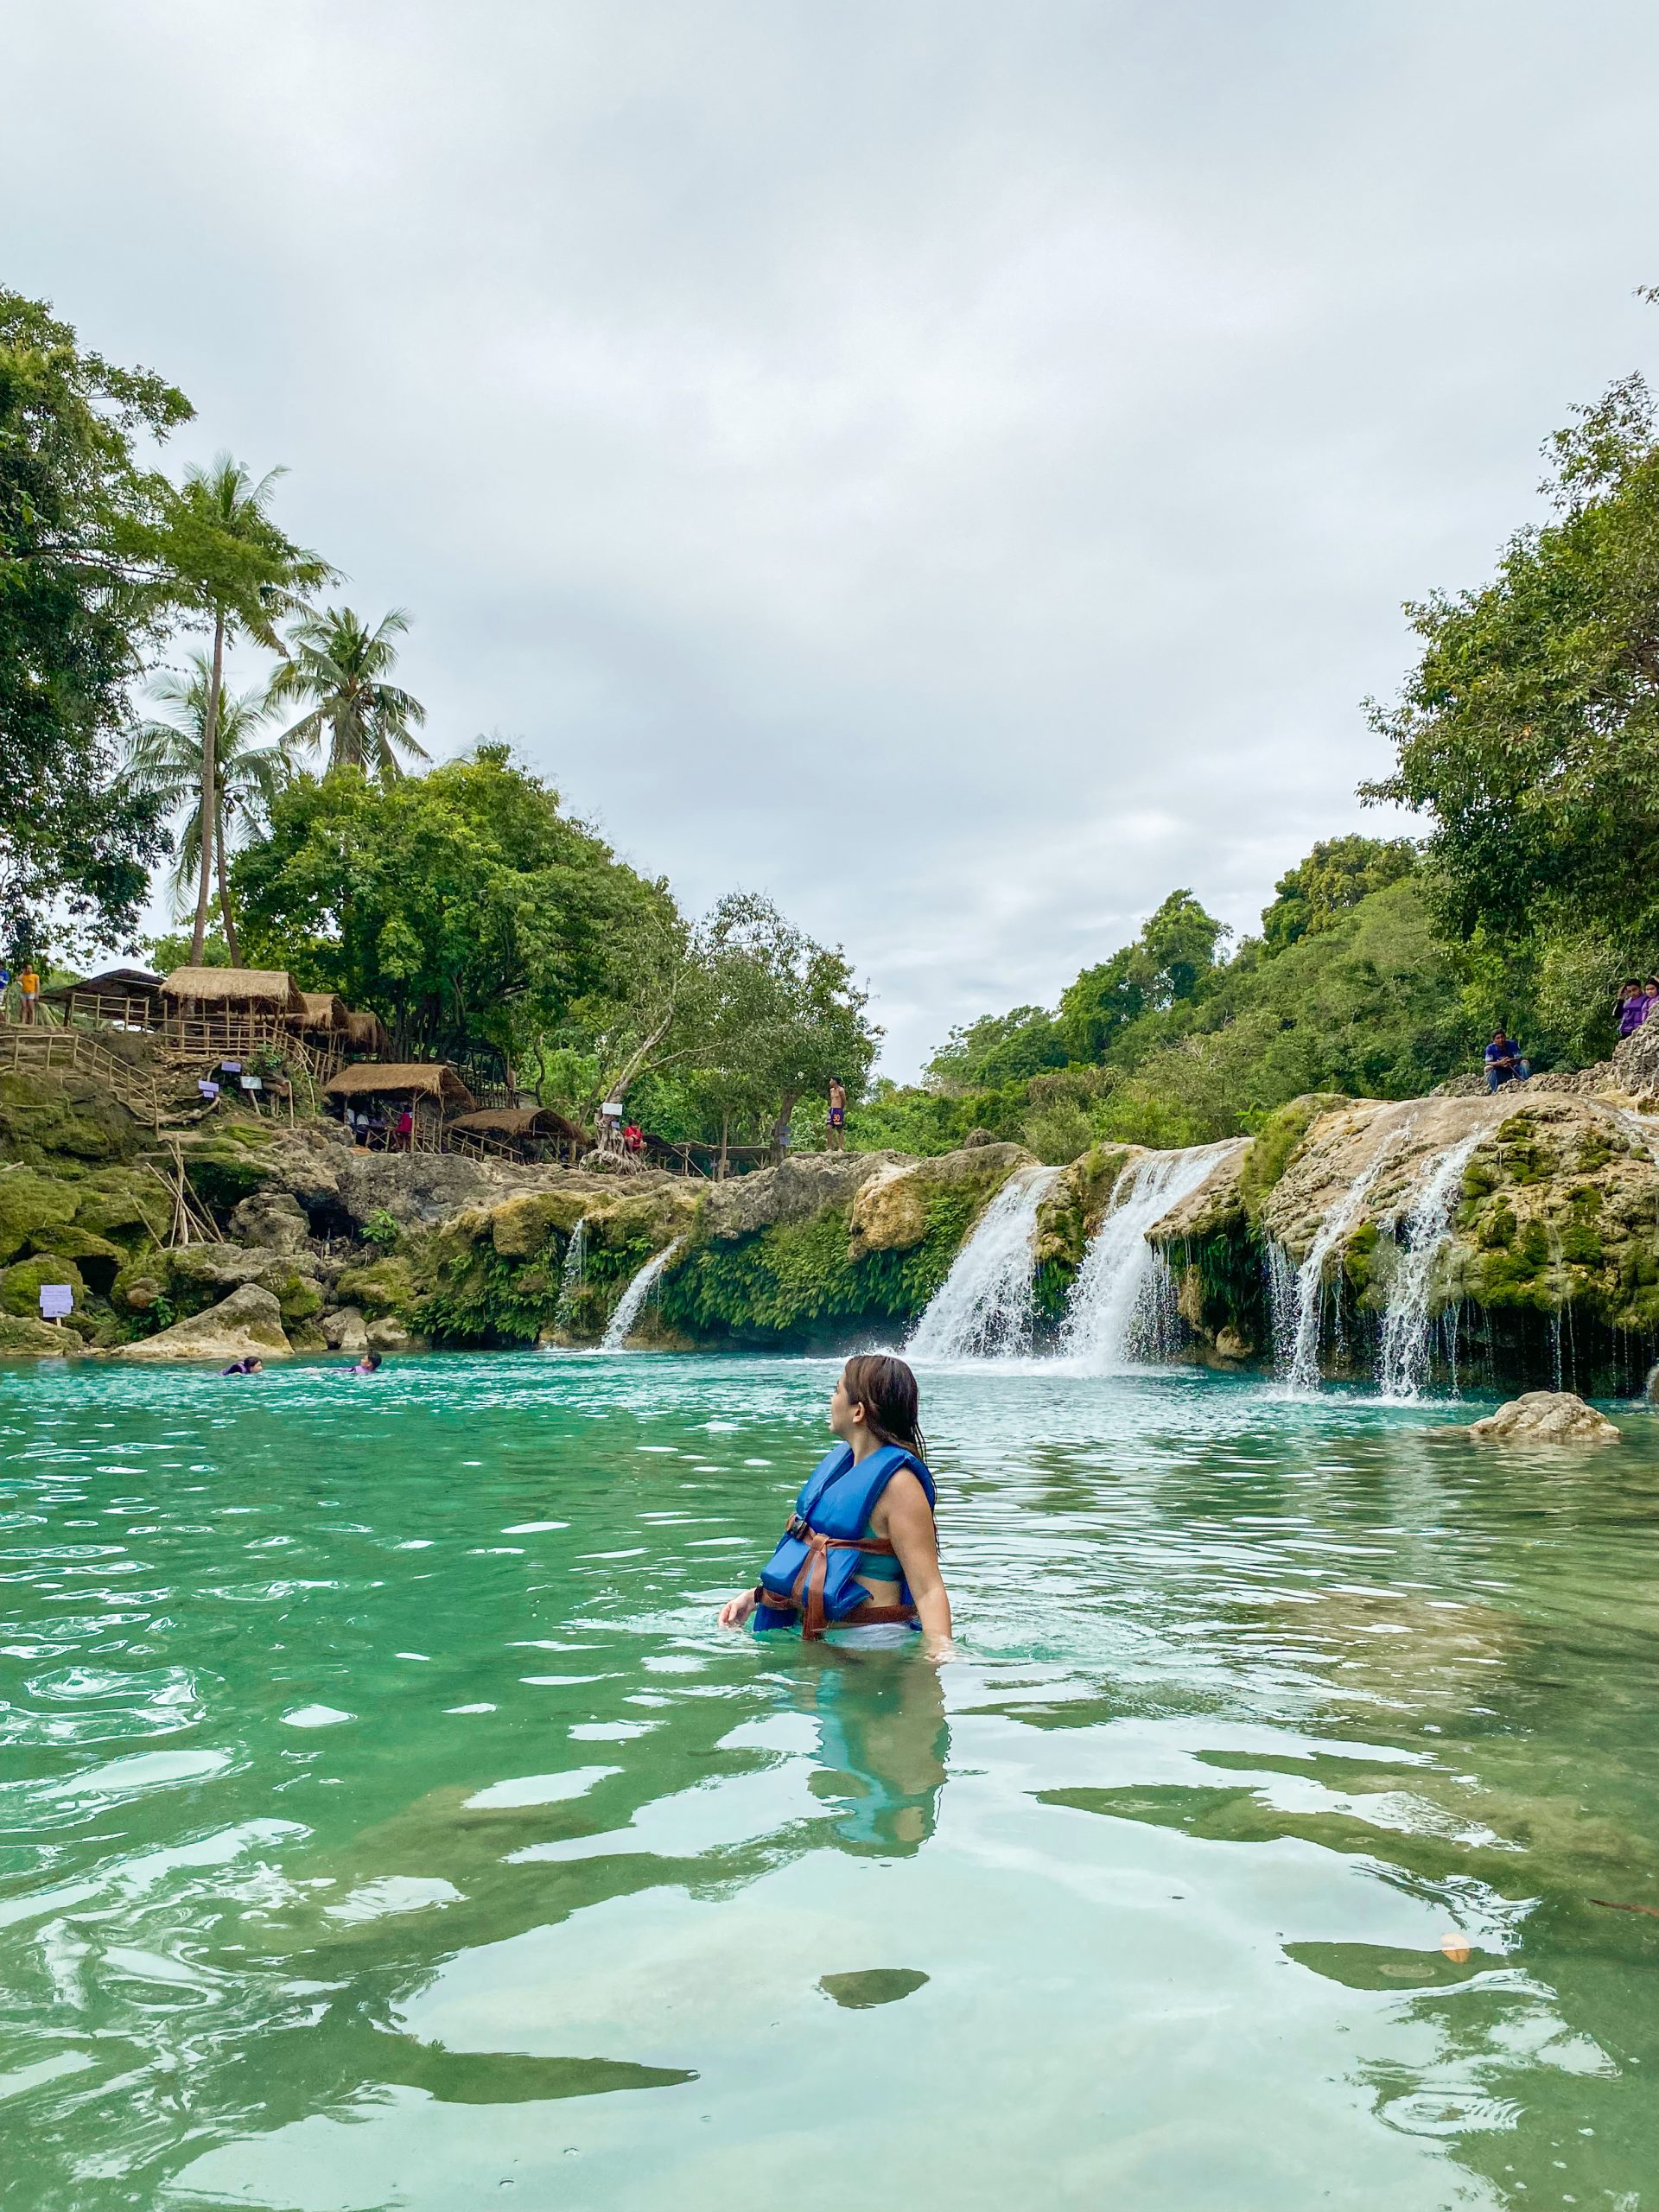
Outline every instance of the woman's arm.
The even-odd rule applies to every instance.
[[[929,1650],[936,1656],[948,1655],[952,1630],[950,1604],[940,1573],[935,1518],[919,1480],[907,1471],[900,1471],[888,1484],[872,1517],[872,1530],[892,1543],[914,1601]]]
[[[718,1624],[726,1629],[741,1629],[745,1626],[755,1610],[758,1603],[756,1589],[751,1587],[730,1600],[722,1607],[718,1617]]]

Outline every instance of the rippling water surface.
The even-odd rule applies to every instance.
[[[1213,1376],[947,1373],[926,1386],[962,1656],[946,1664],[721,1636],[712,1610],[753,1573],[821,1437],[826,1363],[518,1356],[399,1362],[372,1382],[304,1363],[251,1382],[94,1368],[0,1376],[0,2193],[22,2212],[248,2204],[296,2212],[501,2205],[690,2211],[772,2200],[817,2212],[870,2192],[927,2209],[1055,2203],[1136,2212],[1659,2204],[1659,1420],[1632,1414],[1620,1448],[1529,1459],[1432,1436],[1438,1413],[1337,1398],[1307,1407]]]

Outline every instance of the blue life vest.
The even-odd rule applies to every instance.
[[[809,1638],[822,1633],[822,1627],[856,1617],[867,1622],[914,1618],[914,1603],[894,1558],[894,1576],[900,1583],[899,1607],[878,1606],[857,1577],[863,1553],[885,1548],[869,1534],[871,1515],[892,1477],[905,1468],[916,1474],[932,1508],[936,1496],[934,1482],[924,1462],[901,1446],[882,1446],[855,1464],[850,1446],[840,1445],[826,1454],[802,1488],[786,1531],[760,1579],[764,1596],[753,1618],[757,1632],[791,1626],[798,1617]]]

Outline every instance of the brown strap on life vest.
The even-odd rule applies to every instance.
[[[807,1545],[807,1556],[786,1599],[775,1599],[768,1592],[766,1603],[781,1607],[792,1607],[801,1613],[804,1640],[820,1640],[830,1624],[823,1605],[830,1552],[839,1549],[894,1558],[898,1556],[891,1541],[872,1536],[856,1539],[838,1539],[791,1525],[791,1532]],[[913,1605],[880,1605],[868,1602],[835,1625],[913,1624],[918,1617]]]

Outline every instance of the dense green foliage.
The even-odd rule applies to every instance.
[[[183,395],[149,372],[121,369],[77,346],[74,332],[41,304],[0,289],[0,732],[5,761],[0,802],[0,949],[13,958],[43,944],[52,908],[106,938],[127,935],[145,891],[147,866],[162,848],[157,803],[119,781],[116,741],[127,713],[129,689],[162,617],[152,572],[166,509],[166,486],[139,464],[137,442],[165,435],[191,414]]]
[[[232,876],[251,959],[289,970],[385,1017],[404,1051],[455,1056],[481,1039],[509,1058],[567,1018],[575,1001],[603,990],[666,893],[617,861],[607,844],[563,811],[556,792],[511,761],[505,746],[487,745],[424,776],[375,784],[354,769],[296,778],[272,806],[270,835],[238,854]]]

